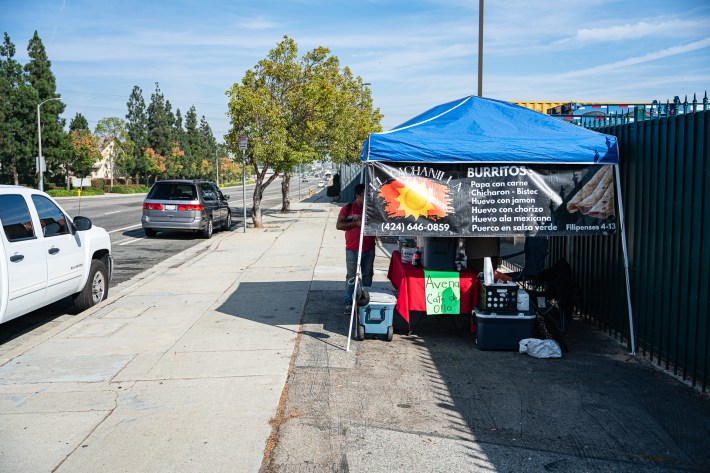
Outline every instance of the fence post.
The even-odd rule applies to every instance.
[[[636,121],[643,121],[645,118],[645,106],[643,105],[636,105],[634,110],[635,118]]]

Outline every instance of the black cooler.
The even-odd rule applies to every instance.
[[[424,269],[438,271],[456,271],[456,255],[458,247],[458,238],[438,237],[424,237],[424,247],[422,251],[422,266]]]

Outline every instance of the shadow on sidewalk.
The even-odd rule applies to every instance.
[[[280,431],[270,467],[278,471],[596,471],[635,472],[710,471],[710,404],[682,385],[626,354],[623,348],[583,321],[572,321],[566,337],[571,349],[560,359],[538,359],[515,352],[478,350],[465,322],[428,317],[420,321],[411,337],[399,328],[392,343],[372,339],[353,343],[350,354],[343,351],[335,340],[343,340],[350,320],[341,308],[341,291],[311,291],[304,315],[304,336],[299,346],[285,410],[298,413]]]
[[[344,343],[336,343],[331,340],[337,338],[341,340],[347,336],[349,311],[347,315],[342,307],[339,313],[340,317],[334,317],[330,311],[320,312],[319,308],[326,307],[333,308],[336,296],[333,291],[308,291],[312,281],[290,281],[286,282],[243,282],[229,298],[217,308],[217,311],[239,318],[276,327],[295,334],[299,332],[299,326],[304,318],[304,313],[298,311],[299,307],[298,300],[306,295],[307,299],[305,303],[307,312],[313,311],[311,316],[323,322],[322,327],[305,329],[300,332],[303,336],[312,338],[316,342],[326,344],[338,350],[344,349]]]

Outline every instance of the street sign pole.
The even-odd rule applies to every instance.
[[[242,177],[243,185],[243,215],[244,227],[243,232],[246,233],[247,222],[246,203],[246,167],[245,152],[247,149],[248,140],[246,135],[242,134],[244,135],[240,135],[239,140],[238,146],[240,151],[242,151],[242,157],[243,179]]]

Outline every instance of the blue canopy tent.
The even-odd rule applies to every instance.
[[[386,132],[371,134],[364,144],[361,156],[361,161],[428,162],[458,162],[519,163],[618,164],[619,160],[616,137],[597,133],[510,103],[472,96],[437,106]]]
[[[614,165],[619,208],[619,218],[625,265],[631,346],[634,354],[635,349],[623,207],[621,200],[618,147],[616,137],[595,132],[507,102],[473,96],[469,96],[436,106],[386,132],[372,133],[364,143],[361,155],[363,167],[372,162],[411,163],[448,163],[540,165],[556,164],[565,165]],[[361,280],[359,257],[355,284]],[[353,304],[349,333],[351,332],[356,304]],[[361,231],[360,252],[365,229],[363,224]],[[364,206],[367,210],[367,192]]]

